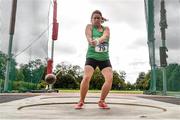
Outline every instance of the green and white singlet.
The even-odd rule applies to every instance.
[[[108,60],[109,60],[109,39],[105,40],[105,42],[97,45],[95,46],[93,46],[89,44],[88,46],[87,55],[86,53],[86,58],[90,58],[101,61]],[[93,40],[94,40],[101,37],[102,36],[105,29],[105,28],[106,27],[102,26],[103,27],[103,31],[101,32],[99,32],[97,27],[93,26],[92,31],[92,36]]]

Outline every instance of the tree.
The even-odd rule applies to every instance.
[[[5,77],[6,65],[7,55],[0,51],[0,79],[3,79],[4,81]]]
[[[96,89],[100,90],[104,82],[104,78],[99,68],[96,68],[91,79],[90,85],[90,89]]]
[[[112,89],[114,90],[118,90],[122,89],[120,90],[125,89],[125,85],[126,87],[125,82],[125,74],[127,74],[123,71],[122,73],[121,71],[119,75],[117,72],[118,71],[113,71],[113,78]]]
[[[145,77],[142,83],[143,83],[143,88],[144,90],[148,90],[150,86],[150,70],[146,75],[145,73]]]
[[[7,55],[0,51],[0,79],[5,79],[5,74],[6,70],[7,60],[8,59]],[[10,66],[12,66],[9,68],[11,68],[9,72],[10,72],[9,76],[10,74],[10,78],[8,79],[13,80],[15,79],[15,74],[16,68],[15,67],[17,64],[14,58],[12,58]]]
[[[78,83],[75,79],[74,76],[73,76],[69,74],[63,74],[56,82],[54,85],[55,88],[64,88],[68,89],[66,88],[71,89],[75,89],[79,88],[79,84]]]
[[[120,79],[124,81],[125,81],[126,77],[126,72],[124,71],[119,71]]]
[[[80,83],[82,78],[82,70],[80,66],[76,65],[74,66],[70,64],[65,64],[64,63],[56,65],[56,68],[54,72],[56,74],[57,78],[57,80],[54,86],[56,88],[69,88],[74,89],[79,88]],[[69,80],[66,79],[68,78]]]
[[[24,77],[24,81],[32,83],[37,83],[41,80],[45,67],[44,63],[40,60],[42,59],[37,59],[32,61],[31,61],[27,64],[20,64],[20,67],[19,72],[21,71],[23,73]],[[20,73],[19,75],[21,75]],[[19,76],[18,78],[20,78]]]
[[[135,86],[129,82],[127,82],[126,85],[126,90],[134,90],[135,88]]]
[[[136,85],[136,89],[142,90],[146,90],[148,85],[147,80],[145,78],[146,75],[145,72],[140,72],[135,84]]]

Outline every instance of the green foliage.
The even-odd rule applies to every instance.
[[[138,77],[136,81],[136,88],[140,90],[143,90],[144,89],[143,85],[144,87],[143,83],[144,84],[145,73],[144,72],[140,72]]]
[[[57,80],[55,84],[54,85],[55,88],[64,88],[75,89],[79,89],[80,82],[82,78],[81,72],[82,70],[79,65],[78,67],[77,65],[75,66],[63,64],[61,65],[59,64],[56,66],[55,73],[57,77]]]
[[[21,81],[14,81],[13,84],[13,90],[20,92],[25,92],[29,90],[33,90],[38,89],[37,86],[37,84],[27,82]]]
[[[158,91],[162,91],[163,86],[163,82],[162,71],[159,69],[157,69],[156,72],[157,76],[156,83],[156,88]]]
[[[126,89],[125,86],[126,88],[125,79],[125,72],[123,71],[122,73],[121,71],[119,75],[117,72],[118,71],[113,71],[113,78],[112,89],[115,90],[125,90]]]
[[[169,64],[166,68],[166,72],[167,84],[167,90],[170,91],[179,91],[180,89],[180,65],[179,65],[176,63],[171,63],[173,64]],[[136,89],[143,90],[148,90],[150,85],[150,78],[151,72],[149,72],[146,74],[142,72],[141,72],[138,77],[135,84],[136,88]],[[163,79],[162,70],[161,68],[157,68],[156,71],[156,77],[157,75],[156,82],[156,88],[158,91],[162,91],[163,87]]]
[[[56,88],[61,88],[65,89],[68,88],[75,89],[79,89],[80,84],[82,79],[82,70],[79,66],[75,66],[63,64],[59,64],[56,66],[55,73],[57,77],[57,80],[54,86]],[[119,90],[126,89],[125,77],[126,73],[123,71],[118,74],[116,71],[113,71],[113,82],[112,89],[115,90]],[[95,69],[93,76],[92,76],[89,88],[90,90],[93,89],[100,90],[104,82],[104,77],[98,67],[97,69]]]
[[[13,84],[9,86],[14,90],[21,91],[19,92],[26,91],[32,89],[36,89],[45,88],[46,84],[42,79],[43,79],[43,73],[45,76],[45,72],[46,65],[39,59],[33,60],[26,64],[21,64],[17,69],[17,65],[16,60],[12,58],[11,64],[10,75],[10,80],[9,82]],[[83,76],[83,71],[81,67],[77,65],[71,65],[63,63],[62,64],[58,64],[55,69],[54,74],[56,74],[57,78],[57,80],[55,84],[55,88],[72,89],[79,89],[80,84]],[[144,72],[140,72],[138,76],[135,84],[131,84],[130,82],[125,83],[126,75],[127,74],[123,71],[113,71],[113,77],[112,90],[132,90],[136,89],[141,90],[147,90],[149,89],[150,79],[151,72],[145,73]],[[170,64],[166,67],[167,83],[167,87],[168,91],[179,91],[180,89],[180,66],[176,63],[172,63],[174,64]],[[97,68],[94,72],[94,73],[92,77],[90,85],[90,89],[99,90],[100,90],[104,82],[104,78],[99,69]],[[0,88],[1,92],[4,85],[5,74],[6,68],[7,55],[0,51]],[[156,86],[157,90],[162,90],[163,81],[162,72],[161,68],[157,68],[156,71],[157,75]]]
[[[6,55],[2,52],[0,50],[0,79],[5,79],[6,63],[7,57],[7,55]]]
[[[4,80],[0,79],[0,94],[3,90]]]
[[[129,82],[127,82],[126,85],[125,89],[128,90],[135,90],[135,86]]]
[[[174,66],[174,69],[172,71],[170,76],[168,76],[168,80],[167,78],[169,85],[168,86],[168,90],[175,91],[179,91],[180,89],[180,66],[176,64],[172,65]],[[170,69],[171,66],[167,67]],[[168,73],[170,71],[169,69]]]
[[[144,72],[140,72],[135,84],[136,89],[141,90],[148,90],[149,88],[150,74],[150,73],[149,71],[146,75]]]
[[[0,79],[5,79],[6,66],[8,57],[7,56],[7,55],[0,51]],[[9,72],[10,72],[10,77],[9,75],[10,80],[13,80],[15,77],[15,67],[17,64],[15,60],[15,59],[12,58],[10,66],[11,66],[11,68]]]
[[[56,82],[54,85],[55,88],[64,88],[75,89],[79,88],[79,84],[72,75],[68,74],[64,74],[66,75],[62,75],[59,80],[58,78]]]
[[[20,81],[18,80],[24,81],[25,79],[25,77],[23,73],[22,69],[16,69],[16,79],[14,80]]]
[[[16,79],[17,79],[17,80],[21,78],[21,80],[25,80],[23,81],[33,83],[38,83],[41,79],[43,75],[45,67],[45,66],[41,60],[39,59],[35,59],[37,60],[31,61],[27,64],[22,64],[21,63],[20,68],[17,72],[21,72],[16,75],[18,75]]]
[[[104,82],[104,78],[102,74],[101,73],[100,69],[98,68],[96,68],[90,82],[90,86],[89,89],[95,89],[100,90]]]
[[[40,89],[44,89],[46,86],[47,85],[45,81],[43,80],[42,80],[38,83],[37,88]]]
[[[37,59],[33,61],[31,61],[27,64],[22,64],[18,67],[20,68],[16,68],[17,64],[14,58],[12,58],[10,66],[11,66],[10,68],[9,75],[10,73],[9,80],[10,80],[9,83],[10,83],[9,86],[10,90],[15,90],[24,91],[30,89],[37,89],[37,85],[36,85],[42,77],[42,75],[44,71],[45,66],[41,60],[39,59]],[[0,51],[0,79],[4,79],[3,80],[5,79],[6,65],[7,59],[7,55]],[[4,84],[1,80],[0,83],[0,85]],[[33,84],[34,83],[36,84]]]
[[[170,91],[179,91],[180,89],[180,65],[179,65],[176,63],[171,63],[173,64],[169,64],[166,68],[166,72],[167,84],[167,90]],[[158,90],[162,91],[163,87],[163,80],[162,69],[160,68],[159,67],[156,71],[157,75],[156,86],[157,90]]]
[[[145,76],[144,80],[143,84],[144,82],[143,87],[145,90],[149,90],[150,84],[150,70]]]

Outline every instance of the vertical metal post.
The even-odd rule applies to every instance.
[[[160,19],[161,17],[160,22],[161,35],[162,43],[162,47],[165,47],[167,50],[166,45],[166,40],[165,42],[166,38],[166,33],[165,29],[167,28],[166,15],[165,5],[165,1],[163,0],[161,0],[161,8],[160,12],[161,16]],[[162,94],[164,95],[168,94],[166,93],[167,91],[167,85],[166,70],[166,66],[162,66],[163,81],[163,89]]]
[[[53,62],[54,54],[54,40],[52,40],[51,53],[51,59]]]
[[[12,51],[13,38],[15,27],[16,14],[17,4],[17,0],[13,0],[12,3],[11,17],[10,24],[10,28],[9,35],[10,33],[9,39],[8,54],[7,64],[6,69],[6,73],[4,87],[4,92],[8,92],[9,88],[9,82],[10,74],[9,74],[11,69],[12,55],[11,53]]]
[[[53,69],[53,65],[54,51],[54,41],[57,40],[58,33],[58,29],[57,16],[57,0],[53,0],[53,6],[54,4],[53,9],[53,22],[52,35],[52,39],[51,54],[51,58],[52,64],[51,62],[52,66],[51,69],[52,69]],[[52,90],[53,84],[50,84],[49,87],[50,90]],[[52,71],[53,71],[53,70],[50,70]]]
[[[53,22],[52,35],[52,46],[51,49],[52,47],[51,54],[51,59],[53,62],[54,52],[54,41],[57,40],[58,30],[57,16],[57,0],[54,0],[53,3],[54,3],[53,6],[54,4],[53,9]]]
[[[52,47],[51,54],[52,66],[52,70],[50,71],[53,71],[53,64],[54,52],[54,40],[52,40],[52,45],[51,49]],[[49,84],[49,90],[52,90],[53,86],[53,84]]]
[[[162,93],[163,95],[167,95],[167,81],[166,72],[166,68],[164,67],[162,67],[163,79],[163,92]]]
[[[154,31],[154,0],[144,0],[145,4],[146,18],[147,25],[148,37],[148,41],[149,53],[149,57],[151,69],[151,73],[150,88],[149,90],[151,94],[154,94],[156,91],[156,71],[155,56],[155,44],[154,40],[155,42]]]

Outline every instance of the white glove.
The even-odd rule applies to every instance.
[[[99,45],[100,44],[98,39],[94,39],[96,40],[96,45]]]

